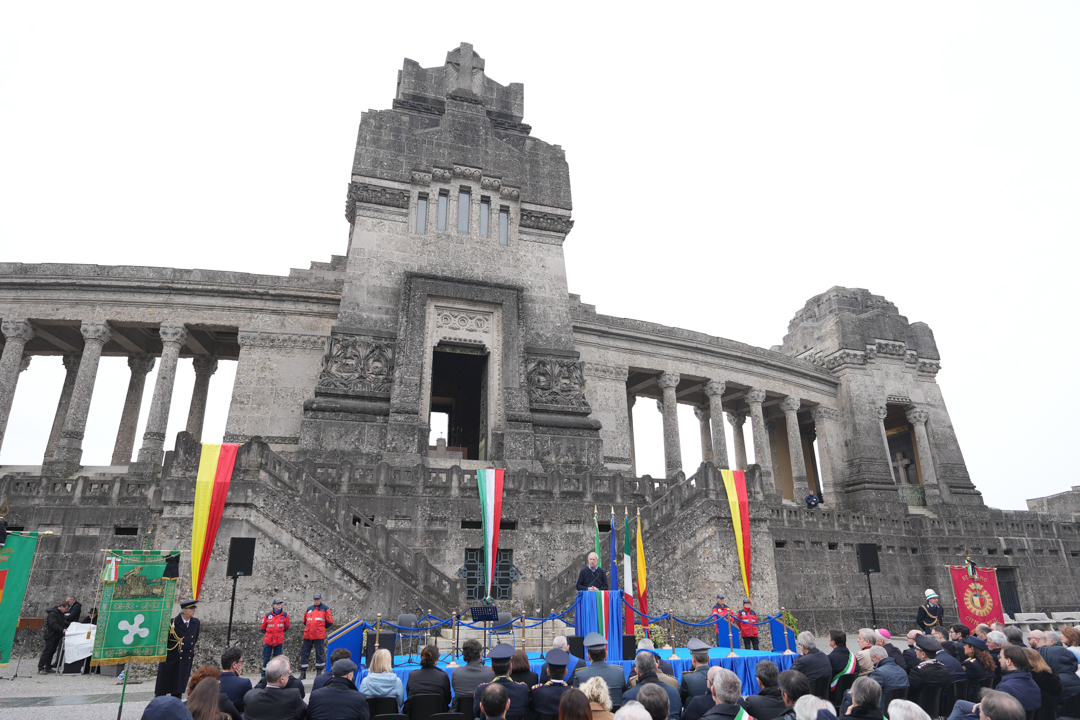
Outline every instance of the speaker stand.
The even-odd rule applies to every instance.
[[[878,626],[876,619],[876,614],[872,590],[871,577],[871,573],[867,572],[866,574],[868,585],[869,595],[871,607],[872,619],[872,623],[875,628]]]
[[[233,580],[232,595],[230,605],[230,611],[227,635],[226,647],[231,646],[231,629],[232,629],[235,600],[236,590],[238,575],[234,575]]]

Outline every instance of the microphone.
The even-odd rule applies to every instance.
[[[425,613],[425,612],[421,605],[417,605],[416,608],[422,617]]]

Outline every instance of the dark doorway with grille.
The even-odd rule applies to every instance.
[[[482,601],[485,590],[484,565],[484,549],[465,549],[465,563],[458,575],[465,579],[467,601]],[[518,574],[513,567],[512,557],[513,549],[498,549],[491,595],[495,601],[507,601],[512,599],[512,584]]]
[[[1017,572],[1015,568],[997,568],[997,574],[1003,612],[1011,616],[1022,611],[1020,602]]]
[[[482,349],[453,346],[441,344],[434,348],[433,354],[430,410],[433,416],[442,412],[448,415],[446,445],[462,452],[466,460],[487,460],[486,385],[488,355]]]

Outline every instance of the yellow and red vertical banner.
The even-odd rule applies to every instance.
[[[744,589],[749,598],[750,591],[751,548],[748,509],[748,500],[744,471],[720,470],[729,503]]]
[[[973,629],[980,623],[990,624],[994,622],[1004,622],[1003,612],[995,568],[975,568],[973,563],[968,566],[949,566],[960,622]]]
[[[197,600],[201,588],[221,520],[239,445],[235,444],[219,444],[203,443],[196,485],[191,548],[192,598]]]

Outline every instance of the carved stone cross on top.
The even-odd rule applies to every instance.
[[[911,464],[911,461],[906,459],[902,453],[897,452],[893,461],[892,464],[897,469],[899,478],[902,484],[908,482],[908,477],[906,467]]]
[[[473,78],[474,70],[484,70],[485,62],[480,56],[475,53],[472,44],[468,43],[462,43],[457,51],[458,73],[456,87],[458,89],[469,91],[473,91]]]

